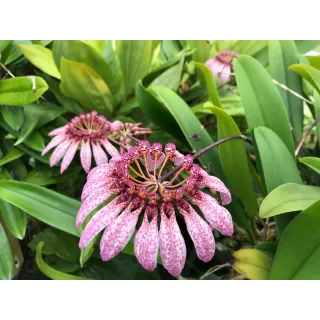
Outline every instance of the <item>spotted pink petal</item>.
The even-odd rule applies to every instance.
[[[169,206],[165,209],[163,204],[160,211],[161,215],[161,219],[159,236],[160,242],[160,253],[162,262],[164,267],[171,275],[176,277],[180,275],[184,267],[186,258],[186,248],[184,240],[177,222],[173,207]],[[168,218],[164,210],[168,210],[167,212],[170,218]]]
[[[135,254],[140,264],[148,271],[153,271],[157,266],[157,259],[159,247],[159,235],[157,223],[157,211],[152,218],[151,222],[149,222],[147,209],[145,213],[144,218],[142,224],[137,233],[135,237],[134,244],[134,248]]]
[[[180,213],[184,216],[188,232],[193,242],[199,259],[205,262],[209,262],[213,258],[215,251],[215,243],[212,231],[210,227],[197,213],[186,201],[185,209],[189,209],[187,211],[180,207],[179,208]]]
[[[174,161],[174,165],[179,166],[177,165],[181,165],[183,163],[184,159],[185,156],[178,151],[176,150],[174,154],[173,161]]]
[[[41,155],[43,156],[50,150],[63,142],[67,137],[64,133],[61,133],[53,138],[45,148],[42,152]]]
[[[108,163],[101,165],[92,169],[89,173],[87,177],[87,181],[91,180],[92,181],[101,179],[105,179],[113,175],[114,171],[116,167],[116,163]]]
[[[147,157],[147,163],[148,169],[150,172],[154,170],[154,161],[155,163],[154,158],[153,160],[150,152],[148,152]],[[158,157],[156,167],[156,169],[161,165],[165,158],[165,154],[163,153],[161,153]]]
[[[102,140],[101,142],[108,153],[113,157],[118,156],[119,154],[118,150],[106,139]]]
[[[111,197],[112,193],[113,194],[119,193],[120,189],[111,189],[107,186],[101,188],[96,192],[88,197],[86,199],[82,204],[78,212],[76,220],[76,227],[78,228],[84,221],[87,216],[96,208]]]
[[[88,141],[82,141],[82,143],[80,151],[80,157],[82,166],[86,172],[87,173],[89,173],[91,165],[92,152],[91,151],[90,142]]]
[[[84,230],[81,235],[79,245],[80,249],[84,249],[98,233],[110,224],[128,204],[127,202],[118,203],[120,197],[118,197],[113,200],[107,205],[103,208],[97,211]]]
[[[222,204],[226,205],[230,203],[232,198],[230,192],[219,178],[212,176],[209,175],[205,170],[201,169],[200,170],[200,175],[201,177],[198,183],[200,187],[205,187],[216,190],[216,191],[220,192],[221,196]]]
[[[59,135],[62,133],[65,133],[66,129],[67,129],[68,125],[64,125],[66,126],[60,127],[52,131],[48,134],[48,136],[52,136]]]
[[[79,145],[80,141],[73,141],[70,146],[66,152],[62,161],[60,172],[61,174],[67,169],[74,157]]]
[[[225,64],[218,59],[218,58],[215,57],[210,59],[204,64],[208,67],[209,67],[215,78],[217,78],[222,71],[225,65]]]
[[[135,229],[139,215],[144,207],[141,207],[131,213],[131,206],[129,205],[126,210],[115,219],[112,224],[107,227],[102,237],[100,244],[100,251],[102,260],[107,261],[114,257],[126,246],[130,239]]]
[[[198,206],[204,215],[206,219],[209,223],[212,229],[216,229],[224,235],[229,236],[233,235],[233,228],[232,217],[228,210],[218,204],[217,200],[209,195],[199,190],[200,199],[197,197],[191,197],[191,201]]]
[[[108,163],[108,159],[106,154],[101,147],[100,144],[91,143],[92,147],[92,148],[95,161],[97,165],[97,166]]]
[[[68,149],[70,145],[72,142],[72,140],[68,139],[66,140],[65,140],[60,144],[58,145],[52,154],[50,160],[50,167],[54,166],[64,155]]]

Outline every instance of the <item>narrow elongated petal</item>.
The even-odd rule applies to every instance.
[[[102,237],[100,245],[100,251],[102,260],[107,261],[114,257],[126,246],[130,239],[135,229],[139,215],[143,208],[141,207],[135,211],[131,212],[131,205],[120,215],[114,220],[114,222],[107,227]]]
[[[177,222],[173,207],[171,206],[166,209],[167,213],[166,215],[164,205],[161,208],[161,220],[159,236],[160,240],[160,252],[162,263],[165,268],[171,275],[176,277],[180,275],[184,267],[186,258],[186,248],[184,240]],[[168,213],[169,217],[166,217]]]
[[[67,169],[74,157],[79,145],[80,141],[73,141],[66,152],[63,159],[61,166],[60,172],[61,174]]]
[[[118,156],[119,154],[118,150],[106,139],[104,140],[101,141],[101,142],[108,153],[113,157]]]
[[[216,199],[205,193],[199,190],[199,197],[191,197],[191,201],[198,206],[204,215],[206,219],[209,223],[212,229],[216,229],[224,235],[229,236],[233,235],[233,228],[232,217],[228,210],[222,206],[219,205]]]
[[[87,180],[95,180],[110,177],[114,172],[115,167],[116,169],[116,163],[108,163],[101,165],[92,169],[89,173],[87,177]]]
[[[84,249],[97,234],[111,223],[120,213],[126,206],[129,203],[127,202],[118,203],[119,197],[118,197],[113,200],[107,205],[103,208],[97,211],[84,230],[81,235],[79,245],[80,249]]]
[[[95,161],[97,165],[97,166],[108,163],[108,159],[106,154],[101,147],[100,144],[98,144],[92,143],[92,148]]]
[[[51,167],[55,165],[64,155],[68,149],[70,145],[72,142],[72,140],[68,139],[69,140],[65,140],[60,144],[59,144],[52,154],[50,160],[50,165]]]
[[[207,172],[202,169],[200,169],[200,175],[201,177],[198,183],[200,187],[205,187],[216,190],[216,191],[220,192],[221,196],[222,204],[226,205],[230,203],[232,198],[230,192],[219,178],[212,176],[210,176]]]
[[[212,231],[210,227],[197,213],[192,207],[192,206],[186,203],[185,209],[189,209],[187,211],[180,207],[179,208],[180,213],[184,216],[188,232],[193,242],[199,259],[205,262],[209,262],[213,258],[215,251],[215,243]]]
[[[137,233],[134,242],[134,246],[135,254],[139,262],[146,270],[151,272],[156,268],[157,264],[157,259],[159,247],[159,235],[157,223],[157,212],[152,219],[150,223],[148,219],[148,214],[147,209],[142,223],[142,224]]]
[[[52,131],[48,134],[48,136],[52,136],[59,135],[62,133],[65,133],[66,129],[67,129],[68,125],[64,125],[66,126],[60,127]]]
[[[88,215],[96,208],[104,202],[109,199],[112,194],[117,194],[120,190],[115,189],[111,189],[107,186],[101,188],[96,192],[88,197],[86,199],[82,204],[78,212],[76,220],[76,227],[78,228],[83,222]]]
[[[182,164],[184,159],[184,155],[180,153],[180,152],[176,150],[174,154],[173,161],[174,161],[174,165],[176,165],[177,166]]]
[[[91,165],[92,152],[91,151],[90,142],[88,141],[82,141],[82,143],[80,153],[80,157],[82,166],[86,172],[87,173],[89,173]]]
[[[148,169],[149,171],[153,171],[154,169],[154,162],[155,162],[150,153],[150,151],[147,155],[147,163]],[[163,153],[161,153],[158,157],[156,165],[156,169],[161,165],[165,158],[165,154]]]
[[[50,150],[58,145],[64,141],[67,137],[63,132],[52,139],[42,152],[41,155],[43,156]]]

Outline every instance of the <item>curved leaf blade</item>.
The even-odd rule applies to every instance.
[[[13,264],[14,264],[13,257],[10,245],[4,230],[0,222],[0,280],[9,280],[12,278]]]
[[[319,174],[320,174],[320,158],[314,157],[305,157],[298,160],[300,161],[300,162],[306,165],[315,171]]]

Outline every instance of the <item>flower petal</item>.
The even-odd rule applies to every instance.
[[[151,222],[149,222],[148,217],[148,209],[147,207],[144,217],[143,221],[135,237],[134,244],[134,248],[135,254],[140,264],[148,271],[153,271],[157,266],[157,259],[159,247],[159,235],[157,223],[157,212],[153,215]]]
[[[112,163],[107,163],[94,168],[90,171],[87,177],[87,181],[91,180],[95,180],[107,178],[113,175],[114,171],[116,167],[116,162]]]
[[[74,157],[79,145],[80,141],[73,141],[68,149],[65,154],[62,162],[60,172],[61,174],[67,169]]]
[[[66,126],[60,127],[52,131],[47,135],[49,136],[53,136],[58,135],[62,133],[65,133],[66,129],[67,129],[68,125],[64,125]]]
[[[88,197],[86,199],[82,204],[78,212],[76,220],[76,227],[78,228],[84,221],[87,216],[96,208],[104,202],[109,199],[112,194],[114,194],[119,193],[120,189],[111,189],[107,186],[101,188],[96,192]]]
[[[188,232],[193,242],[199,259],[205,262],[209,262],[213,258],[215,251],[215,243],[212,231],[210,227],[197,213],[190,204],[185,201],[184,208],[180,207],[178,208],[180,212],[184,217],[186,224]]]
[[[225,67],[221,71],[220,76],[222,85],[223,84],[224,84],[228,81],[230,80],[231,67],[229,65],[225,65]]]
[[[174,165],[176,165],[177,166],[182,164],[184,160],[184,158],[185,156],[178,151],[176,150],[173,157]]]
[[[92,151],[91,153],[90,141],[82,141],[82,143],[80,153],[80,157],[82,166],[86,172],[87,173],[89,173],[91,165]]]
[[[155,162],[153,158],[152,157],[150,152],[148,152],[147,157],[147,162],[148,170],[150,171],[154,171],[154,162]],[[163,153],[161,153],[158,157],[156,165],[156,169],[161,165],[165,158],[165,154]]]
[[[42,152],[41,155],[42,156],[43,156],[50,150],[63,142],[67,137],[63,132],[52,139]]]
[[[226,205],[230,203],[232,198],[230,192],[219,178],[212,176],[209,175],[205,170],[201,169],[200,170],[200,176],[199,182],[196,183],[201,187],[205,187],[204,186],[217,191],[221,193],[221,198],[223,206],[224,205]]]
[[[84,249],[97,234],[111,223],[119,214],[125,207],[128,203],[128,201],[120,203],[118,203],[120,197],[118,197],[113,200],[107,205],[103,208],[96,212],[93,217],[87,225],[81,235],[79,245],[80,249]]]
[[[68,140],[64,140],[61,144],[59,144],[52,154],[50,160],[50,167],[54,166],[64,155],[72,142],[72,140],[70,139],[66,139]]]
[[[204,215],[206,219],[209,223],[212,229],[216,229],[224,235],[229,236],[233,235],[233,228],[232,217],[227,209],[219,205],[216,199],[205,193],[199,190],[199,196],[201,197],[196,196],[191,198],[192,202],[198,206]]]
[[[117,149],[106,139],[102,140],[101,142],[106,150],[112,157],[120,155],[119,154],[119,153]]]
[[[171,275],[176,277],[180,275],[184,267],[186,258],[186,248],[184,240],[179,227],[177,223],[176,218],[173,207],[170,205],[162,205],[161,210],[161,219],[159,236],[160,240],[160,252],[162,263],[165,268]],[[167,216],[168,213],[169,219]],[[166,215],[165,210],[167,213]]]
[[[135,229],[139,215],[143,208],[143,207],[131,212],[132,205],[129,205],[124,212],[115,219],[114,222],[107,227],[102,237],[100,245],[100,251],[102,260],[107,261],[114,257],[126,246],[130,239]]]
[[[92,145],[93,153],[95,161],[97,165],[97,166],[108,163],[108,159],[106,154],[98,143],[97,144],[93,143],[90,145]]]

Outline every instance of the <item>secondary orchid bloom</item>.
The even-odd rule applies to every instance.
[[[53,166],[63,158],[61,165],[61,174],[67,169],[74,157],[80,145],[80,156],[82,165],[85,171],[89,173],[91,167],[92,155],[93,154],[96,164],[99,165],[104,164],[108,162],[108,158],[106,152],[102,149],[102,145],[111,157],[119,155],[118,150],[112,145],[108,139],[108,137],[114,135],[117,127],[120,123],[120,120],[114,127],[114,124],[109,122],[104,116],[99,116],[95,110],[89,113],[74,117],[67,125],[56,129],[49,133],[49,136],[55,136],[42,152],[42,156],[54,147],[55,149],[50,158],[50,166]]]
[[[226,51],[219,52],[217,56],[210,59],[206,61],[205,65],[210,68],[215,78],[221,77],[221,83],[224,84],[228,81],[230,80],[231,73],[233,72],[233,59],[237,57],[239,55],[237,52],[224,50]]]
[[[186,258],[186,245],[177,222],[175,208],[183,218],[200,260],[207,262],[211,260],[215,252],[215,244],[212,229],[216,229],[224,235],[231,236],[233,232],[232,218],[227,209],[220,205],[216,199],[199,189],[206,187],[218,191],[223,205],[231,202],[231,194],[220,179],[209,175],[198,165],[193,163],[193,159],[191,155],[184,156],[177,151],[174,143],[169,143],[165,146],[164,153],[161,143],[154,143],[151,147],[148,141],[140,141],[139,147],[132,147],[125,153],[115,158],[109,163],[94,168],[89,174],[82,193],[82,205],[77,215],[76,222],[76,228],[80,227],[90,213],[105,202],[113,195],[117,195],[114,199],[96,212],[86,226],[80,238],[79,247],[83,249],[105,228],[100,244],[100,252],[103,260],[108,261],[117,255],[128,243],[137,225],[139,216],[143,215],[142,222],[135,236],[134,243],[135,254],[140,264],[148,271],[153,271],[157,265],[157,259],[159,248],[163,266],[172,276],[179,276],[184,267]],[[169,177],[161,174],[176,165],[183,165],[174,175]],[[192,204],[198,207],[203,212],[204,219],[195,211]],[[187,178],[181,178],[182,173],[186,174]],[[160,229],[158,229],[158,221],[160,217]]]

